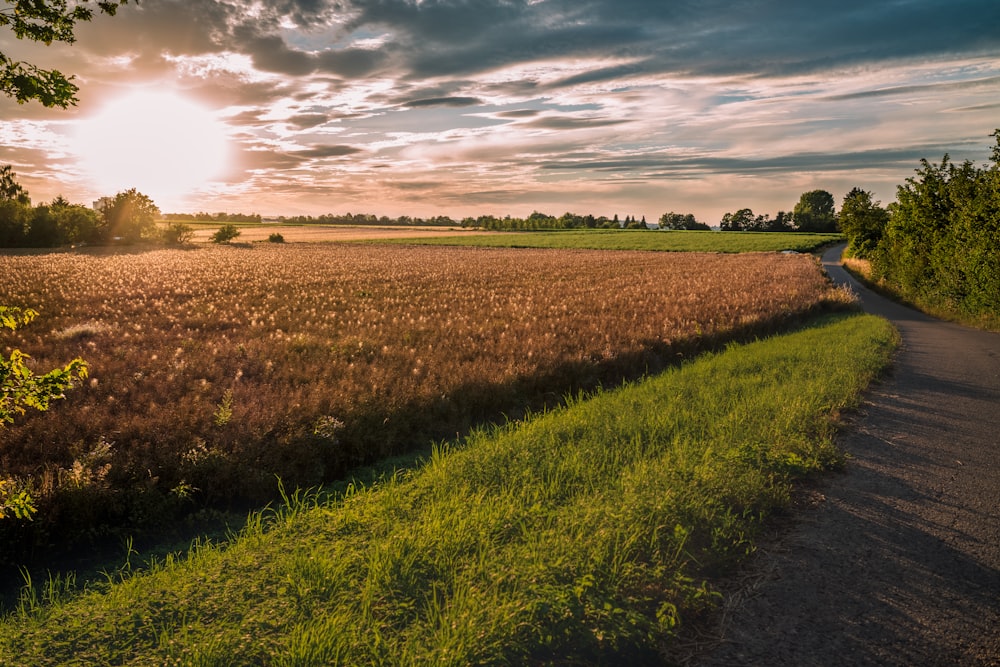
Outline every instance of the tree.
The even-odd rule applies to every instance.
[[[755,217],[752,210],[748,208],[743,208],[734,213],[727,212],[723,217],[720,223],[720,231],[745,231],[752,228],[755,221]]]
[[[211,238],[212,242],[217,244],[228,243],[240,236],[241,232],[237,226],[233,224],[226,224],[221,227],[215,232]]]
[[[59,245],[89,243],[100,241],[100,227],[97,212],[90,207],[77,204],[72,204],[60,196],[50,203],[49,210],[56,222],[56,226],[59,237]]]
[[[834,209],[835,205],[833,195],[824,190],[814,190],[802,194],[799,201],[793,209],[793,215],[799,231],[808,232],[836,232],[838,228]]]
[[[839,216],[840,227],[848,239],[848,252],[855,257],[868,258],[875,250],[884,233],[889,217],[888,211],[880,206],[880,202],[874,201],[872,192],[855,187],[844,197]]]
[[[710,226],[704,223],[698,222],[692,213],[682,214],[673,212],[663,213],[658,222],[659,229],[664,230],[711,230]]]
[[[15,201],[23,204],[30,205],[30,198],[27,192],[16,180],[16,174],[12,169],[11,165],[4,165],[0,170],[0,201]]]
[[[793,216],[791,213],[784,211],[779,211],[776,216],[771,222],[769,226],[765,231],[782,232],[788,232],[793,231]]]
[[[0,168],[0,247],[17,247],[24,246],[31,216],[30,201],[27,191],[16,181],[16,175],[9,164]]]
[[[67,0],[8,0],[6,9],[0,10],[0,27],[8,27],[18,39],[27,39],[49,45],[53,42],[73,43],[75,39],[74,30],[78,21],[91,21],[95,11],[86,0],[71,2]],[[33,64],[15,61],[0,51],[0,93],[13,97],[20,103],[35,99],[45,106],[66,108],[77,102],[76,94],[78,87],[72,83],[73,76],[68,77],[56,70],[45,70]],[[95,3],[99,12],[113,16],[120,5],[127,4],[129,0],[102,0]]]
[[[638,220],[634,217],[626,217],[625,229],[648,229],[644,216],[642,221]]]
[[[100,211],[104,221],[105,232],[111,240],[118,239],[128,243],[133,243],[152,236],[155,231],[155,222],[160,214],[159,209],[149,197],[132,188],[124,192],[120,192],[108,203]]]

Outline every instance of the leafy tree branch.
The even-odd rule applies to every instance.
[[[77,23],[90,21],[96,12],[113,16],[120,5],[128,4],[129,0],[104,0],[92,3],[86,1],[72,2],[65,0],[15,0],[4,3],[8,6],[0,11],[0,28],[10,29],[18,39],[26,39],[50,45],[54,42],[72,43],[76,40],[74,31]],[[44,69],[32,64],[15,60],[5,53],[0,52],[0,93],[15,98],[20,104],[35,99],[45,106],[66,108],[77,102],[76,94],[78,87],[72,83],[73,76],[67,76],[55,69]]]

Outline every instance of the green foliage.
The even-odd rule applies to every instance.
[[[231,420],[233,413],[233,391],[230,389],[224,393],[222,401],[217,405],[213,417],[213,422],[216,427],[221,428],[227,425]]]
[[[734,232],[745,231],[753,224],[754,216],[752,209],[744,208],[732,213],[726,212],[720,222],[720,230],[724,232]]]
[[[149,197],[133,188],[119,193],[102,207],[100,213],[103,219],[105,233],[110,240],[120,240],[126,243],[134,243],[154,236],[156,228],[155,223],[160,214],[159,209]]]
[[[889,217],[888,211],[880,206],[880,202],[874,201],[872,192],[855,187],[844,198],[839,216],[840,226],[848,241],[848,254],[863,259],[869,258],[875,250],[884,233]]]
[[[284,243],[285,240],[282,234],[276,232],[269,234],[268,241],[272,243]]]
[[[81,359],[75,359],[62,368],[53,370],[43,375],[35,375],[26,363],[30,357],[16,349],[11,352],[9,357],[0,356],[0,426],[6,423],[13,423],[15,415],[23,414],[28,407],[43,411],[49,408],[51,401],[65,398],[64,392],[77,382],[87,377],[87,364]],[[32,321],[38,315],[34,311],[4,306],[0,306],[0,327],[13,330]]]
[[[820,233],[833,233],[837,231],[837,219],[835,213],[835,202],[832,194],[824,190],[814,190],[802,194],[799,201],[793,209],[794,222],[800,231]]]
[[[35,375],[27,365],[28,356],[15,348],[7,358],[0,353],[0,429],[6,424],[13,423],[15,415],[23,414],[28,407],[43,411],[49,408],[51,401],[63,398],[65,391],[87,376],[87,364],[81,359],[75,359],[63,368],[53,370],[41,376]],[[19,519],[29,519],[36,511],[28,484],[11,479],[0,479],[0,520],[11,515]],[[0,328],[14,330],[31,322],[38,315],[34,310],[0,306]]]
[[[78,21],[89,21],[93,18],[94,10],[86,0],[71,2],[64,0],[12,0],[4,4],[8,6],[0,11],[0,27],[10,28],[17,39],[27,39],[49,45],[53,42],[71,43],[75,41],[74,29]],[[35,99],[47,107],[57,106],[64,108],[77,102],[75,95],[78,89],[72,82],[72,76],[68,77],[56,70],[46,70],[32,64],[15,61],[0,51],[0,93],[14,98],[20,103]],[[103,0],[95,3],[100,12],[113,16],[119,6],[127,4],[129,0]]]
[[[968,161],[960,165],[953,164],[946,154],[939,165],[922,160],[920,168],[897,189],[897,200],[890,208],[890,216],[879,244],[871,256],[873,276],[918,305],[974,317],[995,317],[1000,308],[1000,211],[1000,130],[992,135],[998,139],[990,164],[980,168]]]
[[[21,185],[17,182],[15,172],[13,172],[11,165],[5,165],[0,168],[0,201],[15,201],[22,204],[30,204],[30,199],[28,194]]]
[[[193,238],[194,234],[194,230],[191,226],[181,222],[169,223],[163,231],[163,240],[168,245],[183,245],[189,243]]]
[[[0,168],[0,247],[54,247],[72,244],[93,242],[99,240],[100,234],[98,218],[95,211],[82,205],[73,205],[60,196],[47,205],[41,205],[31,209],[29,195],[17,181],[15,172],[7,165]]]
[[[0,479],[0,520],[12,517],[19,520],[29,520],[38,512],[30,488],[23,480]]]
[[[542,664],[645,664],[671,662],[672,637],[718,602],[712,582],[751,552],[764,518],[787,503],[795,479],[838,464],[830,415],[855,403],[859,393],[887,361],[896,337],[887,322],[868,316],[844,315],[819,320],[803,331],[726,350],[621,389],[574,399],[564,408],[436,447],[421,467],[386,474],[373,485],[349,484],[329,493],[283,492],[286,506],[252,515],[241,535],[222,547],[195,545],[185,557],[149,562],[144,574],[131,565],[131,558],[99,588],[71,594],[58,576],[37,589],[27,581],[21,604],[0,623],[0,663],[35,664]]]
[[[684,214],[670,212],[662,214],[658,222],[659,230],[681,230],[694,231],[698,230],[707,231],[711,229],[709,225],[697,221],[694,215],[690,213]]]
[[[212,235],[211,239],[213,243],[222,244],[228,243],[237,238],[241,235],[241,232],[235,224],[226,224],[221,227]]]

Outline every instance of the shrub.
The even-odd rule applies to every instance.
[[[228,243],[241,235],[241,232],[237,226],[233,224],[226,224],[221,227],[215,232],[211,238],[213,243],[222,244]]]
[[[268,241],[272,243],[284,243],[285,240],[282,234],[276,232],[269,234]]]
[[[193,238],[194,234],[194,229],[189,225],[182,223],[172,223],[163,230],[163,240],[168,245],[183,245],[190,242]]]

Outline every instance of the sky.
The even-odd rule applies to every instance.
[[[1000,2],[993,0],[273,0],[145,0],[77,27],[75,44],[43,46],[0,34],[0,53],[75,76],[80,103],[66,111],[0,98],[0,164],[10,164],[37,204],[61,195],[80,204],[136,186],[166,212],[255,212],[265,216],[334,213],[427,216],[529,215],[532,211],[657,218],[664,212],[692,213],[709,224],[742,207],[769,214],[792,209],[803,192],[823,188],[839,202],[852,187],[862,187],[886,204],[923,159],[986,162],[1000,121]]]

